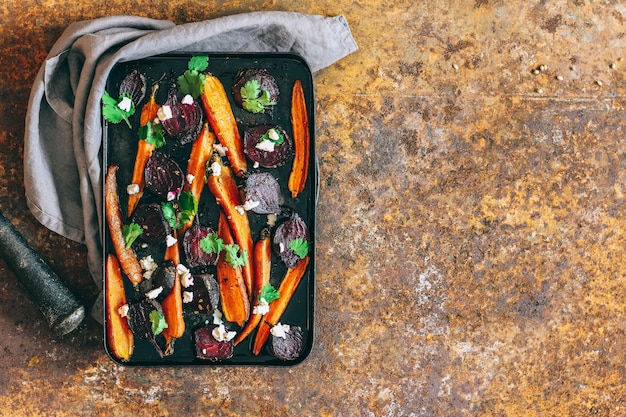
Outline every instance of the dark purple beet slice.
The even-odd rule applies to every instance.
[[[145,185],[147,189],[163,200],[167,201],[177,199],[183,187],[185,179],[184,173],[176,162],[165,154],[161,152],[154,152],[148,160],[145,170]]]
[[[269,173],[253,173],[247,177],[245,188],[245,199],[247,204],[254,206],[249,210],[258,214],[276,214],[280,212],[280,187],[278,181]]]
[[[288,331],[285,332],[285,338],[272,335],[270,335],[269,348],[273,355],[277,358],[286,361],[294,360],[299,358],[303,350],[306,337],[305,336],[305,332],[298,326],[290,326]]]
[[[281,126],[267,125],[259,125],[246,130],[244,134],[244,151],[249,158],[263,167],[272,168],[283,165],[288,158],[292,156],[292,140]],[[257,147],[260,142],[260,138],[270,129],[276,129],[282,135],[284,139],[282,143],[275,146],[273,151],[262,150]]]
[[[203,111],[197,100],[195,100],[190,104],[182,103],[182,99],[176,91],[172,89],[164,105],[169,107],[173,116],[161,121],[164,131],[170,136],[177,139],[180,143],[185,144],[192,142],[196,139],[201,129],[204,120]]]
[[[219,289],[217,281],[213,274],[205,273],[193,274],[193,286],[186,291],[193,291],[194,296],[192,304],[195,310],[203,313],[212,311],[218,308],[219,298]]]
[[[248,82],[254,80],[258,81],[261,92],[267,91],[269,95],[269,100],[274,103],[278,103],[280,92],[275,79],[266,69],[260,68],[251,68],[253,69],[239,70],[235,77],[232,89],[233,96],[238,105],[243,108],[243,103],[244,99],[242,98],[241,89]],[[264,112],[271,113],[273,106],[264,106]]]
[[[150,243],[165,242],[166,236],[172,232],[171,227],[165,220],[162,214],[160,205],[152,203],[154,204],[143,204],[138,207],[133,214],[132,221],[140,226],[144,230],[140,237],[143,240]]]
[[[301,217],[295,212],[293,212],[289,219],[280,224],[275,231],[273,242],[273,249],[278,255],[287,267],[291,268],[295,266],[301,258],[289,247],[292,241],[298,238],[308,242],[309,238],[307,225]]]
[[[170,294],[174,286],[174,282],[176,278],[177,271],[176,270],[176,266],[172,260],[166,260],[159,266],[153,274],[151,279],[152,283],[152,289],[156,289],[162,286],[162,290],[156,298],[155,297],[156,301],[161,302],[165,299],[166,296]]]
[[[188,265],[191,268],[202,266],[215,265],[217,262],[218,254],[214,253],[208,253],[203,250],[200,245],[200,241],[207,236],[215,231],[209,227],[194,223],[185,233],[183,240],[183,245]]]
[[[196,358],[215,361],[228,359],[233,356],[234,348],[232,341],[226,342],[217,341],[212,334],[212,330],[218,326],[216,325],[209,325],[209,326],[198,328],[194,333],[194,338],[196,354]]]
[[[135,69],[129,73],[125,77],[120,84],[119,90],[119,94],[127,93],[130,95],[135,106],[137,108],[141,102],[145,97],[147,86],[146,78],[144,74],[139,71],[140,70]]]

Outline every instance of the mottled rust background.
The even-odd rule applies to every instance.
[[[116,366],[103,352],[101,328],[91,320],[63,340],[54,340],[41,316],[5,264],[0,263],[0,344],[1,350],[0,415],[7,416],[408,416],[626,416],[625,319],[626,134],[625,89],[626,5],[616,1],[364,1],[321,0],[317,1],[109,1],[0,0],[0,208],[86,304],[93,301],[97,292],[87,273],[84,248],[47,231],[28,212],[23,194],[22,167],[24,120],[31,82],[52,44],[70,22],[114,14],[137,14],[181,23],[252,10],[288,10],[327,15],[344,14],[361,49],[316,76],[318,153],[321,169],[318,233],[317,338],[311,358],[293,369],[213,368],[128,369]]]

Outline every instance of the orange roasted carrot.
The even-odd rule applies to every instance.
[[[300,80],[296,80],[293,87],[291,113],[291,117],[295,155],[290,175],[288,181],[288,188],[291,193],[293,198],[296,198],[298,194],[304,190],[306,183],[309,166],[310,150],[310,137],[308,116],[303,88]]]
[[[128,361],[134,350],[134,336],[128,324],[127,319],[121,316],[119,312],[120,308],[127,304],[122,275],[119,263],[114,254],[108,254],[106,261],[105,300],[105,308],[107,332],[107,343],[110,353],[117,358],[123,361]]]
[[[279,321],[286,308],[302,279],[309,263],[309,257],[305,256],[294,267],[288,269],[279,287],[280,298],[274,301],[270,305],[269,311],[265,316],[258,328],[253,345],[252,352],[254,355],[258,355],[268,338],[272,326],[276,325]]]
[[[247,165],[243,148],[243,144],[236,120],[233,114],[229,100],[223,85],[218,78],[210,74],[206,74],[201,97],[202,104],[212,129],[215,133],[221,145],[227,148],[226,154],[229,160],[233,170],[237,176],[242,176],[247,170]]]
[[[215,197],[225,215],[234,238],[235,243],[250,257],[253,250],[253,241],[247,214],[243,209],[242,201],[232,169],[222,163],[220,156],[214,152],[211,161],[211,172],[207,172],[207,184],[209,189]],[[242,268],[244,279],[249,299],[252,296],[253,266],[252,262],[248,261]]]
[[[145,184],[144,170],[148,160],[155,149],[155,145],[139,138],[137,152],[131,182],[131,184],[136,184],[139,189],[137,193],[129,194],[128,203],[128,217],[132,214],[137,206],[139,201],[142,197]],[[157,117],[157,113],[159,106],[156,102],[155,96],[158,89],[158,84],[154,84],[152,90],[149,100],[143,106],[140,117],[140,126],[144,126]]]
[[[107,223],[114,249],[122,269],[132,283],[136,285],[140,283],[143,279],[143,272],[135,253],[131,247],[126,247],[122,231],[123,223],[117,188],[117,175],[118,165],[110,165],[107,170],[105,181],[105,207]]]
[[[165,298],[161,304],[163,309],[164,318],[168,325],[168,327],[164,329],[162,333],[166,341],[165,355],[172,355],[174,346],[174,340],[183,336],[185,329],[185,323],[183,315],[182,288],[178,272],[174,280],[174,285],[171,291]],[[166,248],[164,259],[173,261],[175,265],[180,265],[180,258],[179,245],[176,243]],[[173,236],[176,237],[176,231]]]
[[[207,163],[213,152],[213,146],[215,142],[215,135],[210,131],[207,123],[205,123],[194,143],[193,143],[187,167],[187,180],[185,181],[184,190],[190,192],[194,197],[197,203],[201,197],[204,186],[204,176]],[[179,236],[183,237],[185,232],[191,225],[194,218],[190,218],[180,229]]]
[[[261,321],[264,314],[254,313],[254,308],[259,305],[259,296],[263,287],[270,282],[271,266],[271,242],[269,229],[265,228],[261,232],[259,240],[255,243],[253,252],[252,261],[254,264],[254,274],[252,304],[252,314],[243,329],[236,337],[234,341],[235,347],[249,335],[251,334]]]
[[[233,267],[225,261],[225,253],[223,250],[219,256],[217,264],[217,277],[220,294],[222,313],[227,321],[236,323],[242,326],[244,322],[248,319],[250,312],[250,303],[243,277],[241,266]],[[230,228],[224,214],[221,211],[218,223],[218,235],[226,246],[234,242]]]

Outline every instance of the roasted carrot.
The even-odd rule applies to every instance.
[[[207,163],[213,152],[213,146],[215,142],[215,135],[211,132],[207,123],[205,123],[193,145],[190,154],[187,167],[187,179],[185,182],[184,190],[190,192],[198,203],[200,200],[204,186],[204,176]],[[193,217],[183,225],[179,232],[179,236],[184,236],[185,231],[193,224]]]
[[[119,166],[114,164],[108,167],[105,182],[105,207],[107,223],[114,249],[122,269],[129,279],[134,284],[139,284],[143,279],[143,272],[135,253],[131,247],[126,247],[122,231],[123,221],[117,188],[117,171]]]
[[[134,350],[134,337],[126,318],[122,317],[119,312],[122,307],[127,304],[122,275],[119,263],[114,254],[108,254],[106,260],[105,301],[106,322],[107,330],[107,343],[110,353],[117,358],[123,361],[128,361]]]
[[[250,303],[240,266],[233,267],[225,261],[225,254],[223,250],[219,256],[217,264],[217,277],[223,315],[227,321],[236,323],[242,326],[244,322],[248,319],[250,312]],[[218,223],[218,235],[226,246],[234,242],[232,234],[224,214],[221,211]]]
[[[265,228],[261,232],[259,240],[255,243],[253,252],[252,261],[254,264],[254,274],[252,304],[252,314],[244,327],[234,340],[234,344],[237,345],[253,332],[261,321],[264,314],[254,313],[254,308],[259,306],[259,296],[263,287],[270,282],[271,266],[271,242],[269,229]]]
[[[296,80],[293,87],[291,113],[291,117],[295,155],[290,175],[288,181],[288,188],[294,198],[305,189],[309,166],[310,150],[310,137],[308,116],[302,84],[300,80]]]
[[[218,78],[210,74],[206,74],[201,97],[202,104],[212,129],[215,133],[221,145],[227,148],[226,154],[234,171],[237,176],[242,176],[247,170],[247,165],[243,149],[243,144],[239,130],[227,95],[223,85]]]
[[[299,261],[295,267],[288,269],[279,287],[280,298],[274,301],[270,305],[269,312],[265,315],[258,328],[253,345],[252,352],[254,355],[258,355],[269,336],[271,328],[278,323],[288,304],[299,285],[304,275],[309,263],[309,257],[307,256]]]
[[[162,333],[166,341],[165,355],[167,356],[173,353],[175,339],[182,337],[185,330],[185,323],[183,315],[182,288],[178,272],[174,280],[174,285],[171,291],[165,298],[161,304],[163,309],[163,313],[168,326]],[[173,261],[177,267],[180,263],[180,258],[179,245],[176,243],[166,248],[164,259]],[[175,231],[173,237],[177,237]]]
[[[250,257],[253,250],[253,241],[247,214],[243,209],[242,201],[232,169],[222,163],[220,156],[214,152],[211,161],[212,171],[207,173],[207,182],[209,190],[212,192],[225,215],[234,238],[235,243]],[[253,265],[250,261],[241,268],[249,299],[252,295]]]
[[[144,173],[146,164],[155,149],[155,145],[142,139],[139,139],[131,183],[137,185],[139,189],[137,193],[129,194],[128,203],[128,216],[132,214],[137,206],[142,196],[145,185],[145,180]],[[152,90],[149,100],[142,108],[140,119],[140,126],[144,126],[157,117],[157,113],[159,106],[156,102],[155,96],[158,89],[158,84],[154,84]]]

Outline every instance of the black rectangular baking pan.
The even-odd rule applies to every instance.
[[[123,362],[113,356],[108,347],[105,316],[105,349],[113,360],[124,365],[139,366],[195,365],[199,366],[250,365],[289,366],[299,363],[307,357],[311,350],[314,337],[315,235],[316,202],[318,183],[315,152],[314,117],[314,91],[311,71],[303,59],[296,55],[277,53],[193,53],[159,55],[135,61],[119,63],[114,67],[108,79],[106,89],[111,96],[117,97],[120,83],[127,74],[136,69],[146,75],[148,87],[147,97],[152,83],[158,81],[160,86],[157,96],[157,103],[164,103],[170,86],[187,68],[189,60],[195,56],[209,56],[209,63],[206,71],[219,78],[229,96],[232,109],[242,136],[247,128],[264,123],[279,125],[291,136],[292,130],[290,114],[292,89],[294,82],[299,79],[302,83],[307,107],[311,145],[308,176],[305,190],[294,200],[286,187],[293,159],[289,159],[283,166],[269,169],[260,167],[255,168],[248,159],[248,169],[252,172],[270,172],[280,181],[283,213],[294,210],[304,219],[309,229],[310,245],[310,262],[304,277],[281,319],[281,323],[298,326],[304,330],[305,340],[303,351],[298,359],[288,361],[280,360],[273,356],[266,345],[258,356],[253,355],[250,348],[254,333],[236,347],[232,358],[213,362],[196,358],[193,337],[193,330],[212,321],[212,314],[185,306],[184,311],[186,328],[184,336],[176,340],[174,354],[161,358],[148,340],[136,336],[134,350],[130,360]],[[137,130],[141,104],[131,118],[132,130],[124,123],[114,124],[103,121],[103,172],[109,165],[118,164],[118,190],[123,217],[125,216],[127,200],[126,185],[130,183],[138,141]],[[280,91],[280,97],[271,114],[255,114],[245,111],[235,103],[231,90],[236,73],[241,69],[264,68],[274,76]],[[199,204],[203,222],[217,230],[219,207],[206,186]],[[192,144],[181,145],[169,139],[163,149],[185,169]],[[277,288],[287,268],[274,252],[272,256],[272,270],[270,282]],[[248,212],[253,239],[257,240],[261,229],[267,226],[267,216]],[[102,228],[105,259],[107,254],[114,252],[106,223]],[[125,278],[126,292],[133,297],[133,285]],[[240,330],[236,324],[225,323],[232,330]],[[149,193],[144,193],[144,198],[150,199]],[[181,254],[183,265],[185,254]]]

